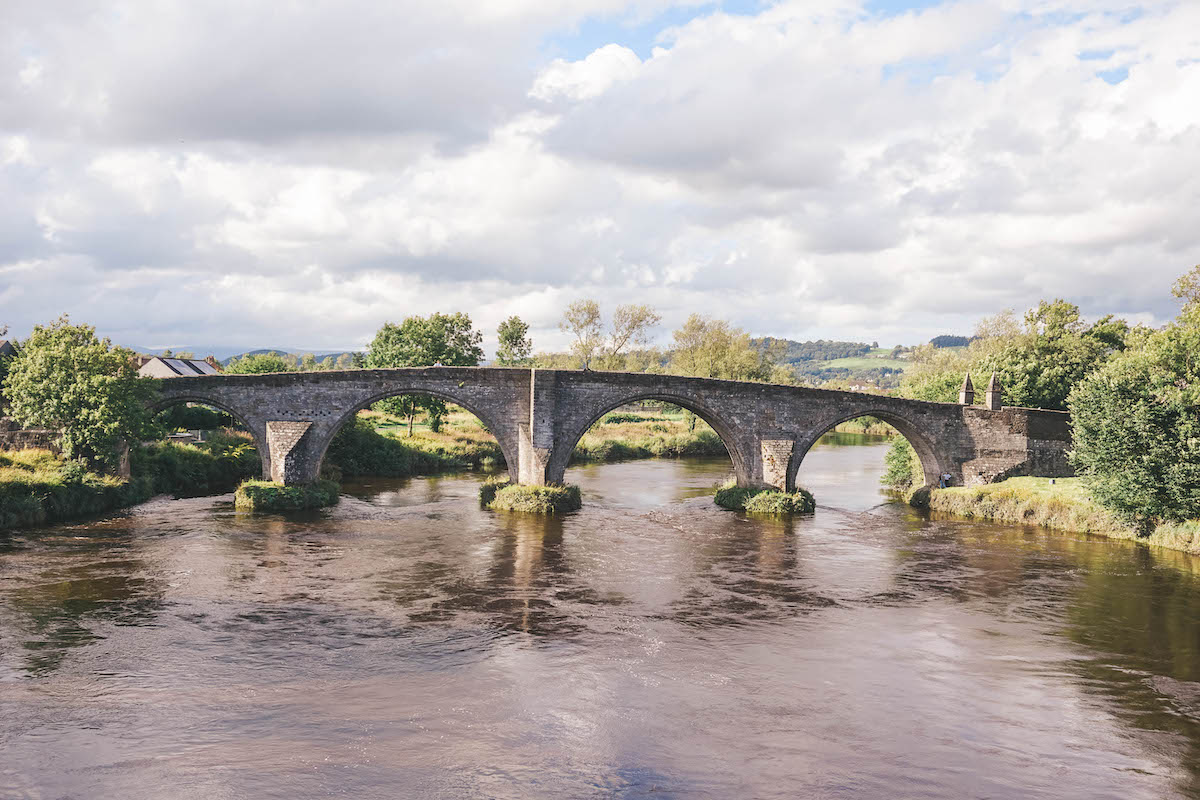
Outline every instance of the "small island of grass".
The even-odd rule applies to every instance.
[[[287,485],[276,482],[252,480],[241,484],[235,492],[235,507],[240,510],[262,513],[269,513],[318,508],[338,504],[340,486],[332,481],[322,480],[306,485]]]
[[[530,486],[493,480],[482,483],[480,490],[480,501],[485,507],[495,510],[542,514],[561,513],[580,509],[582,504],[579,487],[572,485]]]
[[[812,513],[815,509],[815,500],[811,493],[801,487],[790,493],[767,487],[741,487],[731,483],[718,488],[713,501],[722,508],[754,514],[773,515],[787,515]]]

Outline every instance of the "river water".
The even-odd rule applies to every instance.
[[[121,515],[84,524],[0,535],[0,798],[591,798],[1200,798],[1200,582],[1188,557],[1126,543],[1017,527],[927,519],[879,495],[882,443],[844,436],[810,453],[800,476],[823,504],[812,518],[758,521],[718,510],[704,494],[729,471],[723,460],[651,461],[573,468],[568,479],[584,488],[583,511],[548,521],[480,510],[475,476],[361,482],[331,512],[255,519],[233,511],[229,497],[155,501]]]

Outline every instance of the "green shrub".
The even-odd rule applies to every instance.
[[[779,491],[766,491],[756,494],[746,501],[744,509],[747,513],[780,515],[785,514],[797,514],[810,513],[815,510],[815,501],[812,494],[802,488],[792,493],[787,493]]]
[[[541,486],[529,486],[517,484],[511,484],[497,489],[487,507],[496,510],[501,510],[543,514],[564,512],[578,510],[582,506],[580,489],[573,485]]]
[[[600,421],[601,425],[610,425],[630,423],[661,422],[669,421],[667,417],[644,414],[615,412],[607,413]]]
[[[925,484],[924,471],[918,456],[907,439],[898,436],[891,444],[884,456],[885,470],[880,479],[881,485],[900,492],[907,492]]]
[[[486,506],[490,505],[499,490],[511,484],[508,475],[497,475],[495,476],[490,476],[481,483],[479,491],[479,497],[481,505]]]
[[[131,470],[134,476],[143,478],[152,482],[155,493],[165,493],[180,496],[196,496],[231,491],[242,481],[261,474],[261,462],[249,434],[227,431],[213,435],[206,443],[182,444],[171,442],[159,442],[131,449]]]
[[[339,500],[340,487],[331,481],[320,480],[312,484],[298,485],[286,485],[281,483],[255,480],[242,483],[235,492],[235,505],[236,509],[264,513],[309,509],[335,505]]]
[[[732,483],[728,483],[717,489],[713,502],[724,508],[730,510],[746,511],[747,513],[781,515],[810,513],[815,510],[815,501],[812,494],[805,489],[799,487],[795,492],[789,493],[766,487],[740,487]]]

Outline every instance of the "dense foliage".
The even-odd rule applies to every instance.
[[[12,363],[3,384],[11,415],[23,425],[61,431],[60,444],[67,458],[80,459],[95,467],[114,467],[121,443],[157,438],[159,431],[149,407],[157,391],[157,381],[139,377],[130,350],[112,346],[108,340],[100,340],[91,326],[71,324],[66,314],[47,326],[36,326]]]
[[[674,344],[668,368],[669,373],[698,377],[767,381],[772,379],[778,359],[778,349],[764,349],[755,346],[747,333],[725,321],[692,314],[680,329],[673,333]]]
[[[983,391],[990,374],[995,372],[1000,380],[1006,405],[1065,410],[1068,396],[1078,382],[1123,348],[1129,329],[1124,321],[1107,316],[1090,325],[1083,319],[1077,306],[1062,300],[1044,301],[1028,312],[1020,323],[1009,312],[984,320],[966,350],[954,350],[927,345],[915,351],[899,388],[902,396],[941,402],[955,402],[965,373],[970,372],[976,380],[977,402],[983,402]]]
[[[1176,284],[1176,294],[1187,302],[1178,318],[1161,331],[1138,337],[1129,350],[1083,381],[1070,396],[1073,430],[1073,464],[1086,479],[1097,502],[1145,530],[1159,522],[1200,518],[1200,290],[1200,266]]]
[[[929,344],[936,348],[957,347],[964,347],[969,345],[972,337],[951,335],[940,335],[930,339]]]

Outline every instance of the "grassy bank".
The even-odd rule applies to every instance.
[[[1084,482],[1078,478],[1060,478],[1056,479],[1021,477],[979,487],[956,487],[932,490],[928,504],[931,511],[960,517],[1010,523],[1039,525],[1062,530],[1097,534],[1114,538],[1131,539],[1200,555],[1200,520],[1160,524],[1145,537],[1123,524],[1092,499]]]
[[[503,465],[504,461],[498,443],[484,429],[457,431],[449,425],[443,426],[443,432],[418,431],[412,436],[397,437],[398,425],[379,424],[387,416],[368,413],[348,424],[335,436],[326,454],[326,472],[331,477],[371,476],[400,477],[437,473],[449,470],[487,467]]]
[[[47,524],[99,513],[145,501],[155,494],[153,480],[143,475],[127,481],[86,471],[78,462],[65,461],[46,450],[24,450],[10,453],[0,453],[0,529]]]
[[[728,453],[715,431],[702,420],[682,410],[617,411],[607,414],[581,438],[572,455],[572,462],[611,462],[647,458],[674,458],[690,456],[724,456]]]
[[[216,434],[209,442],[191,445],[162,442],[131,450],[131,478],[127,480],[87,471],[79,462],[65,460],[45,450],[27,450],[0,454],[0,529],[48,524],[106,512],[142,502],[158,494],[195,495],[231,491],[240,481],[260,473],[259,460],[247,435],[235,433]]]

